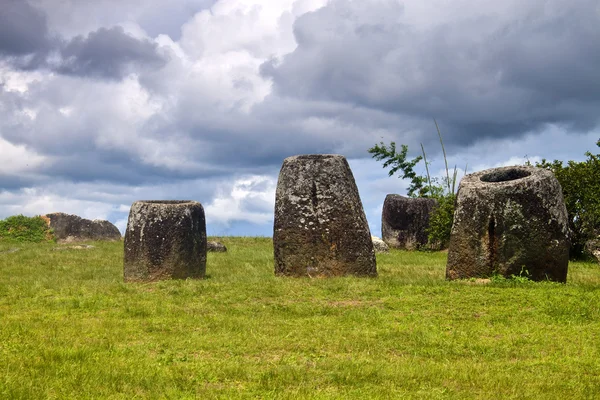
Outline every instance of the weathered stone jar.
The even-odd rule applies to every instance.
[[[200,203],[193,201],[135,201],[131,208],[124,240],[124,281],[153,281],[167,279],[204,278],[206,269],[206,251],[207,242],[204,210]]]
[[[373,276],[377,275],[375,255],[371,235],[355,181],[346,158],[340,155],[322,155],[302,155],[285,158],[280,172],[276,192],[273,238],[276,274],[288,276],[337,276],[344,275]]]
[[[437,200],[428,198],[410,198],[395,194],[388,194],[385,199],[382,212],[382,239],[391,247],[412,250],[417,249],[427,244],[428,240],[427,229],[429,225],[430,214],[437,204]]]
[[[448,254],[446,277],[450,279],[477,277],[488,277],[495,273],[506,277],[524,275],[535,281],[546,280],[565,282],[567,277],[569,242],[569,232],[567,214],[560,185],[552,173],[548,170],[523,166],[514,166],[490,169],[465,176],[460,182]]]

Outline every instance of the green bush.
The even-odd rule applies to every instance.
[[[14,216],[11,216],[3,220],[0,220],[0,241],[23,242],[39,242],[53,240],[52,232],[48,225],[47,220],[40,216],[28,217],[21,215]]]
[[[600,154],[594,154],[586,152],[587,159],[581,162],[569,161],[564,165],[562,161],[556,160],[550,162],[544,159],[534,165],[538,167],[545,168],[552,171],[561,185],[568,214],[570,228],[572,232],[570,258],[584,258],[584,245],[588,240],[596,238],[600,233]],[[595,144],[600,147],[600,140]]]
[[[454,216],[456,195],[454,193],[441,196],[435,198],[438,200],[438,205],[432,212],[430,216],[429,225],[426,231],[428,235],[428,244],[431,248],[438,249],[447,248],[449,244],[452,225]]]

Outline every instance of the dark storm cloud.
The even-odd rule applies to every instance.
[[[48,29],[46,18],[44,14],[30,5],[26,0],[3,0],[0,9],[0,55],[11,56],[21,56],[38,52],[45,52],[49,46]]]
[[[230,173],[229,169],[214,167],[205,169],[198,167],[183,168],[175,170],[159,166],[150,165],[137,157],[133,157],[123,154],[119,156],[113,151],[109,152],[96,149],[95,151],[61,157],[43,167],[43,173],[50,176],[63,178],[73,182],[83,182],[100,181],[135,186],[147,184],[155,184],[198,179],[209,177],[218,177]]]
[[[0,173],[0,193],[3,191],[11,191],[40,184],[44,182],[45,178],[40,176],[36,177],[22,174],[12,174]]]
[[[164,55],[159,54],[156,44],[148,40],[136,38],[126,33],[122,27],[101,28],[86,35],[79,35],[67,41],[57,35],[49,33],[46,15],[32,6],[25,0],[5,0],[0,9],[0,60],[4,59],[17,68],[26,70],[37,69],[46,69],[67,75],[113,79],[120,79],[130,72],[163,67],[167,60]]]
[[[88,76],[113,79],[120,79],[130,71],[148,68],[160,68],[168,61],[157,52],[157,45],[147,40],[140,40],[129,35],[119,26],[107,29],[102,28],[90,33],[86,37],[80,36],[75,37],[60,50],[64,62],[56,69],[60,73],[79,76]]]
[[[272,62],[262,65],[262,74],[273,79],[275,93],[280,96],[333,101],[422,119],[430,131],[432,116],[442,121],[446,141],[458,145],[467,144],[484,137],[520,136],[530,131],[542,130],[547,124],[562,125],[574,131],[589,131],[598,125],[600,117],[597,111],[600,106],[600,17],[597,0],[585,0],[574,2],[548,1],[520,7],[521,15],[507,19],[485,16],[449,23],[425,30],[418,30],[402,21],[402,8],[395,2],[388,2],[369,13],[361,3],[342,0],[334,0],[328,6],[298,18],[294,32],[299,46],[279,64]]]

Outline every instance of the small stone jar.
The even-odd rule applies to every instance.
[[[191,201],[153,201],[134,201],[130,211],[124,241],[124,281],[154,281],[168,279],[204,278],[205,274],[207,245],[205,219],[203,207],[199,202]]]

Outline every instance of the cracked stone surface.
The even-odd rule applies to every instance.
[[[344,275],[377,276],[375,255],[369,228],[353,175],[346,159],[340,155],[325,155],[319,154],[294,156],[285,159],[279,176],[276,192],[273,241],[275,260],[275,273],[279,275],[298,276],[337,276]]]
[[[124,281],[152,281],[168,279],[204,278],[205,274],[207,245],[205,217],[202,205],[194,201],[135,201],[131,207],[124,241]]]
[[[450,279],[471,278],[484,278],[496,273],[506,277],[523,274],[533,280],[548,280],[566,282],[568,265],[569,233],[567,212],[559,182],[550,171],[533,167],[514,166],[489,169],[465,176],[460,182],[448,254],[446,277]]]

